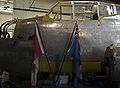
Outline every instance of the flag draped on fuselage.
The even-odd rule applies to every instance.
[[[39,69],[39,65],[38,60],[41,54],[44,54],[44,51],[42,42],[40,36],[38,26],[36,22],[35,27],[34,40],[34,52],[32,62],[32,66],[31,79],[31,88],[38,88],[36,87],[37,79],[37,74]]]

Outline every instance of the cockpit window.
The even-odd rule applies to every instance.
[[[117,13],[120,14],[120,6],[116,6]]]
[[[72,6],[62,6],[60,7],[61,11],[61,19],[67,19],[65,20],[70,19],[68,20],[72,19]]]
[[[106,16],[110,15],[117,14],[117,10],[115,5],[113,4],[101,4],[99,8],[100,8],[100,16]]]
[[[99,16],[107,16],[116,14],[120,13],[120,5],[113,4],[111,3],[107,3],[95,1],[69,1],[65,2],[61,2],[55,5],[54,8],[53,7],[49,13],[49,17],[50,16],[55,19],[72,20],[72,19],[75,20],[98,20]]]
[[[64,19],[69,20],[73,19],[77,20],[75,19],[80,20],[84,20],[89,19],[87,20],[91,19],[98,18],[97,9],[97,3],[95,2],[83,2],[77,1],[79,2],[75,1],[69,1],[71,2],[66,2],[62,3],[64,2],[58,3],[58,5],[56,5],[53,9],[52,7],[51,13],[49,13],[50,16],[55,19]]]
[[[80,5],[76,6],[78,5],[74,6],[74,10],[75,16],[74,14],[74,19],[82,19],[80,20],[86,19],[84,20],[91,19],[91,21],[94,17],[92,16],[95,16],[95,13],[97,17],[97,10],[96,5],[86,5],[82,4],[84,5]]]

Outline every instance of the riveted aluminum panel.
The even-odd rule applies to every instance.
[[[80,37],[81,55],[81,59],[84,60],[91,60],[100,61],[104,59],[104,52],[107,46],[113,43],[119,43],[120,41],[120,30],[119,28],[120,20],[118,16],[114,16],[112,17],[106,17],[101,20],[91,21],[77,21],[78,23],[80,33]],[[47,53],[50,58],[56,59],[56,56],[59,55],[60,57],[58,58],[62,58],[62,57],[64,53],[70,38],[75,22],[76,21],[67,21],[63,20],[59,21],[45,21],[41,20],[44,18],[35,18],[31,20],[29,18],[29,22],[31,22],[35,21],[35,19],[37,19],[37,21],[39,25],[39,27],[45,47]],[[26,38],[23,39],[28,39],[31,35],[32,37],[34,33],[33,29],[35,28],[33,23],[32,26],[32,28],[30,29],[30,25],[32,24],[26,24],[28,23],[28,20],[27,20],[22,23],[23,26],[21,26],[21,32],[18,33],[22,35]],[[28,30],[29,32],[30,33],[26,34],[25,30]],[[30,32],[30,30],[31,30],[33,32]],[[24,36],[25,34],[26,36],[26,37]],[[24,24],[26,25],[23,25]]]

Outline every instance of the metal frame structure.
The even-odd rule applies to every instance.
[[[106,16],[115,15],[116,13],[116,15],[120,13],[117,13],[116,5],[117,6],[119,6],[120,8],[120,5],[109,3],[102,2],[96,1],[67,1],[65,2],[60,2],[55,4],[48,13],[48,15],[55,14],[53,18],[56,19],[60,19],[65,20],[61,17],[64,15],[71,15],[71,20],[74,19],[72,20],[76,20],[75,15],[75,6],[82,6],[87,5],[85,6],[95,5],[96,7],[96,12],[98,17],[100,18]],[[73,13],[67,13],[69,14],[63,13],[62,12],[62,7],[70,7],[71,8],[71,12]],[[101,14],[100,10],[101,6],[106,6],[107,15],[99,15]],[[89,11],[88,13],[86,12],[85,14],[89,14]],[[76,19],[79,20],[81,19]],[[90,20],[92,20],[91,18]],[[93,13],[94,15],[94,12]]]

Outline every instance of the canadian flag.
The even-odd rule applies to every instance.
[[[38,25],[36,21],[35,28],[34,41],[34,52],[33,56],[34,54],[32,61],[32,66],[31,79],[31,88],[37,88],[36,83],[37,85],[37,75],[39,68],[39,64],[38,60],[41,54],[44,54],[44,50],[43,45],[41,40],[41,36],[40,35]]]

